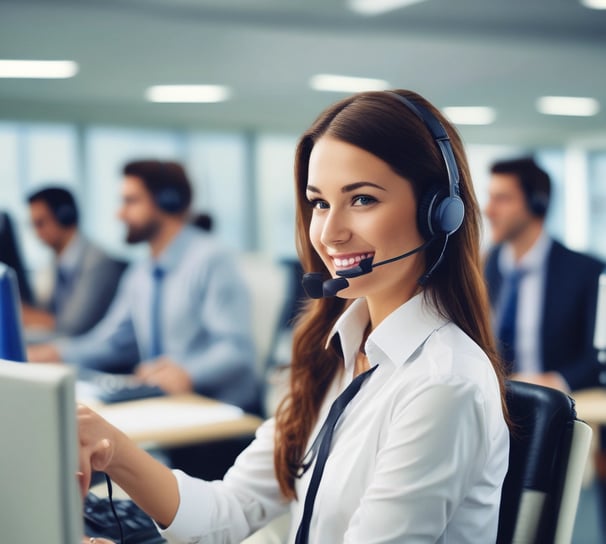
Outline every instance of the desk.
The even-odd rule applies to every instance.
[[[602,388],[593,388],[573,392],[570,396],[574,399],[578,418],[585,421],[593,426],[606,424],[606,389]]]
[[[261,418],[244,413],[238,408],[194,394],[151,398],[107,405],[99,403],[87,403],[102,416],[121,429],[132,439],[143,447],[156,447],[165,448],[251,435],[262,422]]]

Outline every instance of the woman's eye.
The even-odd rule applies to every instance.
[[[354,196],[353,202],[352,200],[354,206],[367,206],[376,202],[378,201],[373,197],[368,195],[360,195],[355,197]]]
[[[318,199],[312,199],[308,201],[310,206],[314,209],[326,209],[329,207],[326,201],[325,201]]]

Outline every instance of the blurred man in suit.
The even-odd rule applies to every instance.
[[[599,275],[605,265],[593,257],[569,250],[548,235],[544,227],[551,191],[549,176],[530,157],[494,163],[492,167],[488,203],[484,211],[489,221],[495,246],[487,256],[485,270],[491,303],[494,311],[494,322],[501,352],[514,378],[568,391],[597,385],[600,367],[593,341]]]
[[[50,299],[36,307],[27,304],[23,304],[23,315],[24,323],[27,328],[43,329],[57,334],[70,336],[82,334],[94,326],[104,315],[113,298],[126,263],[111,258],[108,254],[85,237],[78,229],[79,214],[74,197],[68,189],[57,187],[47,187],[31,194],[28,199],[31,221],[39,239],[53,251],[55,258],[52,266],[53,286]]]

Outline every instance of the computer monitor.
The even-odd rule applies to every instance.
[[[13,543],[80,544],[83,535],[82,516],[82,503],[76,473],[78,469],[78,453],[74,371],[68,367],[33,363],[23,364],[0,360],[0,452],[0,542]]]
[[[0,261],[14,270],[17,278],[19,293],[22,301],[30,305],[34,304],[34,297],[26,271],[13,225],[10,215],[6,212],[0,210]]]
[[[13,361],[22,362],[26,361],[26,356],[21,317],[20,301],[17,286],[16,276],[13,270],[3,263],[0,263],[0,359],[5,359]]]

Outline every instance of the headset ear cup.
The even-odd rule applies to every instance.
[[[437,235],[444,234],[453,234],[461,225],[464,218],[464,206],[463,202],[459,196],[451,196],[443,190],[433,188],[425,193],[419,202],[417,220],[420,233],[426,241]]]
[[[66,204],[60,204],[54,211],[54,215],[57,221],[60,225],[64,227],[68,227],[74,225],[77,219],[77,215],[76,211],[72,205]]]
[[[440,197],[440,189],[432,188],[423,194],[419,202],[417,209],[417,223],[419,231],[425,241],[434,237],[437,232],[434,227],[433,214],[435,208],[436,202]]]
[[[547,212],[549,201],[549,197],[544,193],[534,193],[529,199],[529,208],[531,212],[534,216],[540,217],[544,217]]]
[[[155,200],[158,207],[168,214],[173,214],[180,213],[184,208],[184,201],[180,194],[176,189],[169,187],[165,187],[156,193]]]
[[[458,196],[447,196],[441,200],[436,204],[436,208],[433,214],[433,220],[434,230],[448,235],[452,234],[460,228],[464,218],[464,205],[462,199]]]

